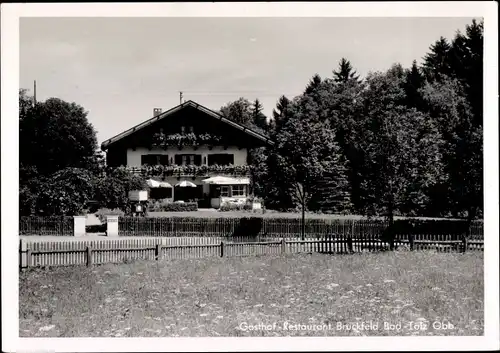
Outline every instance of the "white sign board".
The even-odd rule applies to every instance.
[[[148,199],[148,195],[147,191],[143,190],[132,190],[131,192],[130,190],[128,196],[131,201],[147,201]]]

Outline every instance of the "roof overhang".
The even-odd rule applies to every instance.
[[[126,137],[142,129],[168,117],[188,106],[192,107],[212,117],[236,128],[258,139],[271,146],[275,143],[269,138],[247,127],[225,118],[220,114],[199,104],[190,100],[183,103],[150,119],[127,130],[105,141],[101,145],[101,150],[106,151],[109,147],[109,146]]]

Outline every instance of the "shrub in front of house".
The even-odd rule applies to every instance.
[[[86,228],[86,233],[106,233],[107,229],[107,225],[104,221],[104,223],[99,225],[98,224],[92,225],[87,225]]]
[[[232,235],[233,238],[239,238],[243,240],[257,240],[262,229],[263,223],[263,219],[260,217],[244,217],[239,219],[239,224],[236,226]]]
[[[150,206],[148,209],[151,212],[184,212],[197,211],[198,209],[198,204],[197,202],[175,203],[169,202],[171,203],[156,203]]]
[[[225,203],[220,206],[219,211],[223,212],[236,211],[248,211],[252,210],[252,206],[249,204],[243,204],[229,203]]]
[[[119,209],[114,209],[100,208],[95,214],[99,219],[102,224],[106,224],[107,222],[106,216],[110,216],[115,215],[121,217],[125,216],[125,212],[123,210]]]

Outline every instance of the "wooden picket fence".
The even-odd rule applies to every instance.
[[[227,241],[228,238],[216,243],[201,242],[197,243],[182,242],[183,237],[175,238],[156,237],[142,238],[131,238],[92,240],[78,240],[44,241],[40,238],[20,241],[20,268],[48,266],[86,265],[110,263],[121,263],[137,259],[151,260],[170,259],[191,259],[209,257],[222,257],[308,253],[346,254],[389,250],[389,244],[376,238],[359,238],[346,237],[339,234],[332,234],[321,238],[302,240],[295,238],[289,239],[283,238],[269,241],[237,242]],[[394,243],[397,249],[404,248],[410,251],[415,250],[432,250],[440,252],[460,252],[484,249],[483,241],[471,240],[423,240],[418,237],[410,236],[408,240],[398,240]]]
[[[74,236],[74,221],[73,217],[69,216],[37,217],[39,216],[22,216],[19,220],[19,235],[26,235],[49,236]]]

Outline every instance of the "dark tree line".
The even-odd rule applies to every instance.
[[[458,31],[452,41],[441,38],[431,45],[420,66],[415,60],[407,70],[397,63],[384,72],[371,72],[362,80],[348,59],[342,58],[330,77],[321,77],[316,73],[307,84],[302,95],[294,98],[280,97],[266,126],[257,124],[252,114],[252,104],[243,98],[222,108],[245,106],[246,115],[228,115],[232,119],[243,116],[246,125],[261,127],[277,142],[273,148],[252,151],[250,160],[254,167],[255,193],[264,198],[268,208],[287,209],[303,208],[316,211],[356,213],[368,215],[386,215],[391,221],[395,215],[476,218],[482,216],[483,202],[482,167],[482,88],[483,24],[474,20],[466,29],[464,34]]]

